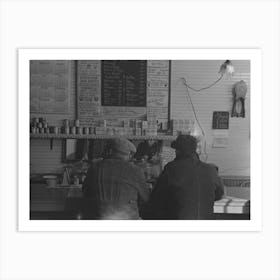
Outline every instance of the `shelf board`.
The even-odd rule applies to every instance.
[[[34,134],[30,133],[30,138],[35,139],[110,139],[118,137],[120,137],[120,135],[95,135],[91,134],[87,135],[61,134]],[[126,135],[121,136],[125,137],[131,140],[162,140],[171,141],[177,138],[171,135],[146,136]]]

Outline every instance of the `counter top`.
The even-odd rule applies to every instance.
[[[68,198],[80,200],[82,199],[82,190],[81,185],[75,185],[59,187],[48,187],[44,184],[35,184],[31,189],[30,197],[31,199],[30,205],[31,211],[65,211],[65,203]],[[221,214],[250,214],[250,200],[242,199],[231,197],[226,197],[214,203],[214,213]]]

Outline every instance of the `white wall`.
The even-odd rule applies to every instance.
[[[207,146],[208,162],[212,162],[219,166],[221,175],[238,175],[250,176],[250,61],[232,61],[235,69],[235,74],[231,77],[224,76],[221,81],[209,89],[199,92],[189,91],[192,100],[199,120],[205,133]],[[218,79],[220,66],[225,61],[209,60],[202,60],[200,61],[195,60],[191,61],[172,61],[171,98],[171,119],[194,119],[194,117],[190,103],[186,97],[186,88],[183,84],[180,78],[184,77],[189,85],[196,89],[208,86]],[[212,148],[213,133],[212,126],[212,119],[213,111],[231,111],[232,105],[232,88],[234,84],[240,80],[244,80],[248,86],[247,97],[245,102],[246,118],[230,118],[228,131],[229,139],[228,147],[224,148]]]

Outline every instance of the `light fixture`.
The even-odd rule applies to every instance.
[[[207,157],[206,146],[206,141],[204,132],[201,127],[199,123],[196,120],[194,123],[193,130],[191,134],[191,135],[195,137],[197,141],[197,149],[196,151],[199,156],[201,156],[205,157],[204,160],[207,161]]]
[[[192,130],[191,135],[197,138],[199,138],[203,135],[202,130],[199,125],[197,121],[195,120],[193,125],[193,129]]]
[[[222,74],[220,75],[227,74],[232,75],[234,72],[234,67],[230,60],[226,60],[220,67],[219,73]]]

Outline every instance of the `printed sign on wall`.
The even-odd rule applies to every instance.
[[[103,119],[117,118],[122,119],[146,119],[151,122],[156,119],[160,123],[168,121],[169,97],[169,76],[170,72],[168,60],[137,60],[125,61],[115,60],[92,61],[78,61],[78,117],[83,125],[91,125],[98,120]]]
[[[57,114],[55,113],[67,114],[69,111],[69,104],[70,100],[69,96],[70,88],[70,61],[58,60],[30,60],[30,113],[50,113]]]
[[[229,127],[229,112],[227,111],[215,111],[214,110],[213,115],[212,129],[228,129]]]
[[[100,68],[100,61],[90,60],[82,60],[78,62],[77,68],[78,73],[77,77],[78,99],[78,117],[80,120],[82,125],[93,125],[93,119],[101,114],[101,95],[100,86],[101,80],[100,82],[101,77]]]

